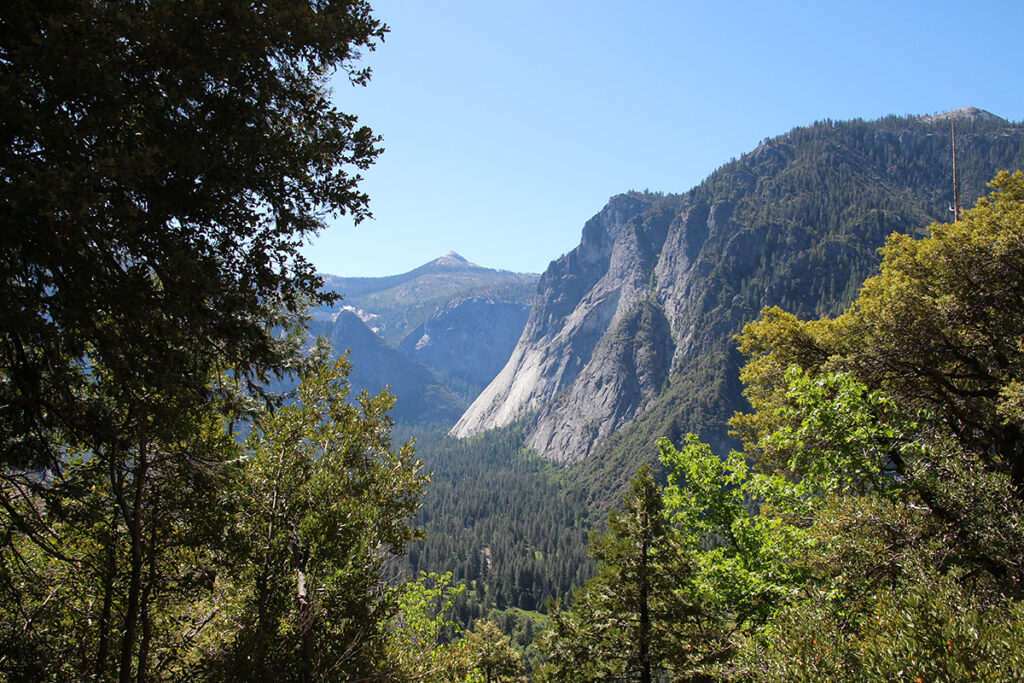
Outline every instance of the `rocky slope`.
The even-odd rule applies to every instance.
[[[526,444],[551,459],[573,463],[617,449],[652,449],[652,437],[698,431],[715,443],[727,444],[725,419],[744,405],[736,375],[741,361],[730,338],[765,306],[778,305],[805,316],[833,313],[846,303],[877,265],[877,250],[889,233],[920,230],[935,220],[947,220],[952,196],[949,116],[945,117],[889,117],[879,121],[823,122],[777,137],[713,173],[701,185],[683,195],[629,193],[615,197],[584,226],[580,246],[551,264],[538,283],[537,299],[521,337],[507,364],[460,419],[451,433],[460,438],[527,419]],[[1024,129],[978,109],[956,112],[962,202],[972,203],[998,169],[1024,167]]]
[[[353,388],[377,393],[388,386],[397,399],[392,415],[396,422],[422,424],[450,424],[465,409],[465,401],[450,390],[428,368],[387,343],[371,330],[360,317],[351,311],[342,310],[330,325],[312,323],[310,333],[327,336],[336,352],[348,351],[353,365],[349,379]]]
[[[530,304],[499,300],[493,297],[455,298],[440,308],[427,320],[411,330],[399,343],[399,348],[410,357],[434,369],[444,377],[455,380],[475,397],[500,371],[513,351],[527,321],[531,308]]]
[[[532,302],[538,275],[491,269],[470,262],[455,252],[449,252],[443,256],[406,273],[378,278],[352,278],[324,275],[324,288],[341,294],[344,299],[332,309],[322,308],[313,311],[315,319],[328,319],[344,308],[349,308],[359,313],[382,338],[396,346],[440,309],[459,299],[489,299],[499,302],[509,302],[529,306]]]
[[[473,264],[453,252],[404,274],[378,278],[344,278],[325,274],[325,287],[345,297],[332,308],[323,307],[313,310],[309,333],[327,337],[337,352],[351,350],[353,388],[375,392],[389,385],[399,398],[392,416],[404,424],[452,424],[484,386],[498,373],[518,339],[529,314],[538,276],[490,269]]]

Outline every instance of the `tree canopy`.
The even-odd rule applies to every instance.
[[[259,418],[247,443],[249,451],[232,496],[237,508],[231,535],[224,601],[237,610],[228,617],[226,655],[215,677],[221,680],[328,680],[370,675],[384,669],[385,627],[399,605],[395,591],[383,581],[386,557],[404,552],[405,544],[420,534],[409,522],[418,510],[422,488],[427,480],[409,444],[392,449],[388,411],[395,401],[389,394],[361,395],[349,402],[348,363],[345,358],[305,375],[298,389],[298,402]]]
[[[886,243],[879,276],[868,280],[852,305],[840,317],[804,321],[778,308],[769,308],[737,338],[749,359],[742,373],[753,410],[732,420],[746,448],[721,460],[692,434],[680,450],[661,440],[662,463],[671,470],[663,496],[667,525],[664,533],[689,554],[692,570],[675,589],[701,599],[701,625],[688,644],[702,653],[677,672],[683,680],[787,681],[972,680],[1016,681],[1024,672],[1022,615],[1024,608],[1024,485],[1021,479],[1021,316],[1024,306],[1024,173],[1000,173],[992,183],[994,192],[952,225],[934,224],[921,240],[893,234]],[[574,608],[575,622],[555,614],[549,647],[556,664],[585,633],[604,627],[621,636],[629,631],[590,608],[593,599],[586,594]],[[612,666],[622,649],[608,648],[593,659]],[[670,629],[679,635],[691,627],[686,619],[677,619]],[[556,669],[558,680],[569,680],[571,672]]]
[[[360,410],[347,404],[343,378],[311,374],[299,405],[269,416],[266,380],[319,359],[299,354],[302,314],[309,304],[330,299],[298,247],[333,214],[370,215],[358,174],[380,154],[378,137],[332,103],[327,80],[337,71],[363,86],[371,74],[357,65],[361,50],[373,50],[387,31],[364,0],[229,2],[197,0],[13,0],[0,6],[0,398],[0,678],[16,680],[143,680],[205,676],[247,637],[271,654],[299,643],[298,655],[277,662],[297,677],[379,668],[380,630],[392,610],[380,573],[385,553],[404,551],[422,482],[408,450],[390,450],[389,398],[362,398]],[[288,437],[289,458],[304,481],[252,477]],[[259,598],[255,627],[232,610],[244,584]],[[233,427],[240,418],[260,425],[247,453]],[[326,633],[343,650],[308,651]],[[260,507],[266,495],[291,508]],[[261,660],[244,658],[249,671]]]
[[[358,188],[358,171],[371,163],[380,151],[374,133],[331,104],[326,78],[339,69],[355,84],[366,84],[370,71],[356,67],[360,49],[373,49],[386,30],[363,0],[246,3],[201,1],[11,0],[0,11],[0,235],[5,248],[0,256],[0,435],[0,461],[37,467],[55,463],[59,438],[107,443],[131,424],[149,421],[149,431],[165,426],[208,393],[211,371],[230,369],[240,377],[262,375],[280,363],[282,350],[271,332],[318,297],[319,279],[298,249],[302,239],[321,228],[328,213],[368,216],[368,199]],[[99,381],[111,387],[104,397],[89,392]],[[119,414],[111,402],[134,405],[130,415]]]
[[[735,420],[740,433],[751,443],[775,426],[767,406],[778,401],[787,384],[783,375],[794,364],[812,373],[836,371],[850,372],[871,389],[883,391],[905,409],[926,410],[933,425],[1010,473],[1017,488],[1024,486],[1024,440],[1021,435],[1021,386],[1024,381],[1023,322],[1024,297],[1024,173],[1000,173],[991,183],[994,190],[954,224],[932,224],[928,238],[916,239],[894,233],[885,244],[880,274],[866,281],[858,299],[839,318],[802,322],[778,308],[767,309],[760,320],[745,327],[739,346],[751,359],[742,373],[755,414]],[[764,465],[780,462],[774,453],[754,449]]]
[[[623,499],[623,509],[610,512],[607,534],[592,537],[591,550],[598,563],[597,573],[575,594],[571,610],[554,609],[551,614],[551,629],[542,642],[549,658],[544,674],[554,680],[599,680],[620,679],[650,682],[660,672],[684,671],[697,651],[692,645],[701,610],[699,602],[687,588],[692,574],[692,560],[666,516],[662,492],[648,466],[642,466]]]

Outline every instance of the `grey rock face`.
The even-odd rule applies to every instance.
[[[539,281],[535,304],[518,344],[504,368],[464,414],[451,432],[458,437],[467,436],[492,427],[504,426],[533,410],[573,382],[615,320],[621,304],[628,305],[629,293],[636,288],[636,277],[629,277],[630,259],[614,249],[627,223],[646,209],[650,203],[636,196],[622,195],[612,199],[599,214],[586,223],[579,247],[552,263]],[[627,301],[622,301],[623,291],[627,291]]]
[[[657,413],[656,428],[687,432],[697,420],[707,426],[711,410],[719,422],[717,437],[726,443],[724,419],[744,406],[736,377],[740,361],[731,338],[765,306],[779,305],[802,316],[831,314],[840,309],[877,265],[877,250],[889,233],[914,229],[945,218],[949,128],[941,119],[891,117],[878,122],[822,123],[781,136],[722,168],[685,195],[628,194],[616,196],[584,226],[580,246],[551,264],[541,277],[532,314],[507,364],[460,418],[450,433],[461,438],[527,418],[526,444],[548,459],[569,462],[585,459],[617,431]],[[971,203],[998,168],[1024,166],[1024,127],[968,110],[964,146],[972,145],[974,160],[962,160],[962,184],[972,186]]]
[[[619,195],[585,225],[580,247],[552,263],[539,282],[537,300],[523,334],[507,365],[460,419],[451,432],[460,438],[497,426],[504,426],[543,406],[542,414],[528,440],[530,445],[556,459],[572,459],[579,445],[595,435],[603,436],[632,418],[645,402],[639,386],[661,385],[667,370],[648,358],[664,354],[663,338],[637,349],[626,331],[635,329],[647,310],[647,321],[652,320],[647,299],[650,289],[650,275],[676,210],[671,201],[657,209],[658,195]],[[645,374],[652,377],[641,382],[636,376],[637,359]],[[570,392],[556,403],[547,404],[549,399],[565,389]]]
[[[527,437],[526,445],[554,460],[575,461],[587,454],[589,444],[597,443],[634,418],[658,396],[668,378],[672,354],[670,327],[661,307],[651,301],[638,305],[599,343],[590,360],[564,394],[544,406],[537,415],[534,428]]]
[[[435,312],[432,317],[417,327],[404,338],[399,346],[410,357],[445,375],[456,378],[479,391],[497,375],[515,348],[530,313],[530,305],[487,298],[457,298]]]

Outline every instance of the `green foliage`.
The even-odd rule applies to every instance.
[[[750,472],[742,454],[734,452],[725,460],[720,459],[693,435],[688,435],[685,447],[678,451],[666,439],[659,442],[663,463],[671,469],[664,495],[666,509],[678,531],[680,544],[694,552],[697,570],[691,578],[691,590],[702,598],[718,617],[718,626],[731,625],[707,640],[707,646],[723,652],[732,648],[728,641],[733,632],[763,623],[776,609],[793,595],[805,576],[794,560],[806,552],[809,542],[801,527],[779,518],[757,514],[755,500],[778,509],[792,504],[805,505],[805,496],[783,480]]]
[[[955,681],[978,680],[1008,681],[1019,680],[1024,674],[1024,604],[1018,602],[992,603],[980,600],[963,586],[963,577],[953,574],[938,577],[934,572],[924,574],[915,581],[909,582],[904,590],[883,596],[866,621],[870,624],[876,618],[878,626],[863,635],[863,679],[868,680],[893,680],[901,675],[928,681]]]
[[[927,410],[939,430],[943,424],[958,425],[954,437],[1011,470],[1015,483],[1024,482],[1024,463],[1015,398],[1024,374],[1019,340],[1024,337],[1019,311],[1024,298],[1024,283],[1019,266],[1024,259],[1024,174],[1000,173],[992,183],[995,191],[953,225],[932,224],[925,240],[894,234],[885,245],[880,274],[866,282],[858,300],[840,318],[806,323],[774,309],[745,329],[740,341],[744,351],[753,356],[743,378],[749,383],[748,395],[759,417],[742,419],[737,423],[748,442],[774,427],[771,411],[761,410],[760,403],[773,403],[783,382],[778,375],[793,363],[812,373],[833,370],[848,370],[873,390],[882,390],[902,406]]]
[[[730,627],[724,651],[729,658],[706,672],[743,680],[892,680],[916,671],[923,680],[974,680],[972,672],[987,671],[987,680],[1014,680],[1021,663],[1013,649],[1024,635],[1020,621],[1012,618],[1020,609],[1022,576],[1018,557],[1024,548],[1024,510],[1006,473],[986,471],[983,459],[941,441],[905,419],[890,401],[847,375],[827,374],[813,380],[794,368],[787,375],[786,404],[777,408],[780,426],[762,438],[762,449],[791,454],[785,474],[751,472],[737,452],[722,462],[692,435],[681,452],[662,442],[663,457],[673,469],[664,499],[690,548],[696,548],[697,570],[691,581]],[[761,503],[759,512],[752,512],[751,500]]]
[[[971,446],[990,451],[994,458],[1009,467],[1016,484],[1024,484],[1024,455],[1019,424],[1012,420],[1013,404],[1004,400],[1024,378],[1024,356],[1020,343],[1024,329],[1019,312],[1024,301],[1024,278],[1019,267],[1024,260],[1024,173],[1002,173],[991,184],[995,191],[953,225],[932,225],[928,239],[914,240],[894,235],[886,244],[881,275],[867,282],[856,305],[836,324],[850,365],[871,384],[882,388],[898,400],[925,407],[939,419],[960,424],[958,438]]]
[[[742,674],[743,665],[734,660],[746,651],[749,635],[770,627],[780,610],[799,601],[808,589],[818,585],[820,564],[813,559],[833,546],[837,537],[819,528],[816,520],[828,518],[829,504],[839,496],[863,496],[867,491],[888,490],[894,486],[873,451],[879,441],[887,443],[893,428],[874,422],[872,414],[882,400],[867,393],[848,377],[832,376],[816,383],[795,372],[790,377],[790,397],[793,404],[784,427],[765,438],[777,447],[793,454],[787,476],[752,471],[744,455],[734,451],[721,460],[693,434],[688,436],[684,448],[677,450],[667,439],[659,442],[662,461],[670,470],[663,498],[680,543],[693,554],[695,568],[686,589],[701,598],[707,615],[699,643],[702,653],[695,668],[706,675],[734,677]]]
[[[750,412],[737,377],[744,360],[730,339],[767,307],[778,307],[802,318],[839,315],[856,297],[864,279],[878,272],[879,249],[893,230],[919,236],[930,222],[947,219],[952,198],[949,168],[950,122],[908,117],[888,117],[878,121],[830,122],[794,129],[713,172],[702,184],[682,196],[672,196],[680,240],[667,243],[645,279],[657,269],[660,300],[673,315],[676,352],[668,387],[625,429],[596,445],[590,457],[575,468],[573,479],[599,499],[596,523],[625,487],[628,475],[639,463],[652,460],[651,443],[664,436],[678,443],[688,432],[697,433],[720,454],[739,445],[728,438],[726,424],[736,410]],[[985,184],[1001,169],[1024,168],[1024,127],[997,120],[957,121],[961,195],[970,203],[985,193]],[[1000,304],[1009,312],[1020,308],[1011,295]],[[638,224],[655,213],[655,209],[637,219]],[[687,283],[685,296],[678,291],[680,282]],[[672,273],[672,262],[687,264]]]
[[[389,409],[394,401],[388,394],[358,396],[355,402],[348,402],[348,362],[344,359],[302,377],[297,402],[258,419],[246,445],[251,450],[235,490],[238,512],[232,533],[237,565],[233,566],[236,614],[229,617],[238,627],[229,637],[221,676],[225,679],[312,678],[342,679],[374,671],[380,664],[385,639],[384,626],[396,608],[397,595],[382,582],[386,554],[400,552],[419,532],[407,522],[418,509],[425,480],[409,443],[394,452],[391,446]]]
[[[797,563],[808,573],[799,598],[784,607],[741,648],[737,668],[757,680],[1014,680],[1020,676],[1019,643],[1024,634],[1019,617],[1024,580],[1019,559],[1024,548],[1024,513],[1020,493],[1020,425],[1014,406],[1019,369],[1021,229],[1024,224],[1024,174],[1003,174],[992,183],[996,191],[954,225],[932,225],[927,239],[892,236],[884,249],[880,275],[868,281],[850,309],[837,319],[803,322],[776,309],[745,329],[740,344],[752,358],[744,372],[755,413],[734,420],[765,471],[791,483],[804,512],[796,516],[774,503],[761,512],[786,522],[802,521],[810,552]]]
[[[680,543],[666,516],[660,488],[655,483],[650,468],[642,467],[632,481],[629,493],[624,498],[622,511],[613,510],[609,516],[608,533],[592,538],[591,550],[598,563],[598,573],[575,594],[571,610],[563,611],[557,604],[551,612],[550,630],[540,643],[549,658],[543,674],[553,680],[603,680],[615,677],[626,677],[649,682],[657,671],[685,671],[698,651],[692,642],[698,640],[701,607],[687,588],[693,569],[691,557]]]
[[[422,572],[416,580],[405,583],[400,589],[399,605],[389,628],[386,655],[387,664],[393,677],[409,680],[460,681],[465,678],[472,664],[472,654],[466,641],[452,641],[460,626],[452,619],[454,600],[466,590],[464,585],[453,587],[450,572],[442,575]]]
[[[1018,681],[1024,671],[1021,650],[1024,639],[1021,602],[979,605],[955,575],[939,576],[933,573],[923,573],[897,591],[880,592],[865,609],[856,628],[851,628],[847,617],[819,592],[810,591],[806,599],[783,610],[769,627],[752,640],[741,653],[747,679],[763,681],[879,681],[900,680],[923,681]]]
[[[219,610],[208,600],[224,547],[223,530],[230,514],[223,495],[230,478],[230,461],[238,457],[238,447],[225,433],[219,415],[196,414],[194,428],[174,441],[148,440],[126,448],[86,452],[67,450],[65,466],[45,476],[8,470],[0,478],[0,503],[3,507],[3,542],[0,547],[0,677],[15,680],[114,680],[128,676],[190,677],[195,662],[192,656],[195,637]]]
[[[514,677],[522,670],[521,655],[512,646],[509,638],[493,623],[487,620],[481,620],[476,623],[473,630],[466,637],[466,646],[469,658],[478,674],[482,674],[483,680],[488,683]]]
[[[550,463],[521,450],[521,430],[510,428],[459,441],[438,433],[417,434],[417,452],[432,475],[416,523],[424,529],[425,537],[409,545],[408,554],[394,563],[402,574],[451,571],[456,582],[465,583],[469,589],[456,600],[457,619],[464,627],[496,610],[511,608],[543,611],[548,600],[571,597],[572,589],[582,584],[593,566],[587,555],[586,509],[579,497],[567,491],[562,471]]]
[[[380,153],[372,132],[332,106],[325,85],[330,72],[340,68],[356,84],[366,83],[370,72],[354,67],[360,48],[373,48],[386,31],[364,2],[267,2],[252,4],[162,1],[90,2],[13,0],[0,9],[0,83],[4,136],[0,149],[3,252],[0,256],[0,462],[21,466],[50,467],[58,462],[64,441],[99,449],[145,422],[147,434],[171,439],[177,421],[209,396],[211,375],[230,369],[237,378],[263,380],[287,358],[272,329],[292,322],[308,300],[320,300],[319,279],[299,251],[302,240],[322,227],[326,213],[367,214],[367,197],[357,189],[358,175]],[[101,373],[112,388],[98,396],[92,391]]]
[[[304,376],[297,402],[258,419],[243,454],[217,413],[197,414],[193,431],[175,442],[146,441],[129,451],[68,452],[65,467],[46,476],[8,471],[2,476],[3,542],[0,546],[0,678],[7,680],[248,680],[269,678],[345,680],[354,675],[391,671],[386,660],[387,622],[399,605],[399,593],[383,581],[384,562],[419,532],[411,525],[425,480],[409,448],[391,449],[388,395],[348,400],[345,361]]]

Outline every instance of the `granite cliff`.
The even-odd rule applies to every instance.
[[[680,196],[632,192],[617,196],[584,225],[580,246],[550,264],[538,283],[537,297],[522,335],[503,369],[462,416],[450,433],[460,438],[525,420],[526,444],[546,458],[570,463],[586,460],[593,454],[635,449],[653,452],[652,438],[698,431],[715,444],[728,445],[725,420],[744,405],[737,376],[740,361],[731,338],[765,306],[779,305],[802,316],[832,314],[848,302],[877,265],[877,250],[892,231],[918,232],[934,221],[947,221],[952,200],[950,118],[956,119],[962,202],[973,203],[997,170],[1024,168],[1024,128],[977,109],[933,117],[889,117],[878,121],[820,122],[766,141],[750,153],[721,167],[695,188]]]

